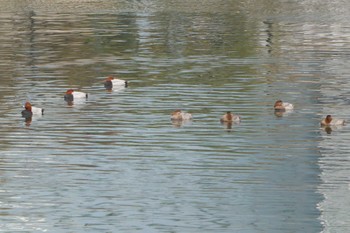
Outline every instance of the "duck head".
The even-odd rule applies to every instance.
[[[64,100],[69,101],[67,102],[72,102],[74,99],[73,94],[74,90],[72,89],[68,89],[65,94],[64,96]]]
[[[25,109],[29,111],[32,111],[32,106],[30,102],[26,102],[24,106]]]
[[[232,121],[232,115],[230,111],[229,110],[226,114],[226,117],[227,121]]]
[[[176,110],[171,113],[171,118],[174,119],[181,119],[181,110],[179,109]]]
[[[112,90],[113,86],[112,80],[114,80],[114,77],[112,76],[110,76],[106,78],[104,82],[104,87],[108,90]]]
[[[283,105],[283,101],[281,100],[277,100],[274,105],[274,109],[278,111],[279,110],[280,111],[284,111],[285,109],[285,107]]]
[[[328,124],[330,124],[332,120],[332,116],[331,115],[327,115],[325,119],[325,123]]]

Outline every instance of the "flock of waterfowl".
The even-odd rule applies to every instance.
[[[332,119],[334,118],[330,115],[328,115],[323,119],[321,120],[320,125],[323,127],[327,127],[336,126],[345,125],[345,120],[341,119]],[[280,100],[277,100],[274,105],[275,112],[276,111],[283,111],[281,112],[289,111],[294,109],[294,105],[289,103],[284,102]]]
[[[23,118],[25,118],[25,123],[30,124],[34,116],[39,116],[44,115],[44,108],[41,108],[33,106],[32,105],[28,100],[24,105],[24,109],[21,113]],[[111,91],[115,89],[119,89],[124,88],[128,86],[128,82],[125,80],[119,79],[112,76],[108,76],[104,81],[104,86],[106,90]],[[84,92],[73,90],[75,89],[69,89],[65,92],[64,97],[64,99],[70,106],[74,104],[72,103],[75,101],[86,99],[88,98],[88,94]]]
[[[281,100],[277,100],[274,105],[274,110],[277,115],[280,115],[286,112],[292,111],[294,109],[294,105],[290,103],[286,102],[284,102]],[[332,115],[328,115],[323,119],[321,120],[320,124],[322,127],[326,127],[335,126],[345,125],[345,120],[341,119],[333,119]],[[223,123],[230,123],[228,124],[236,123],[240,123],[241,119],[241,117],[228,111],[228,112],[223,115],[219,120]],[[176,110],[171,113],[171,119],[174,120],[188,120],[192,119],[192,114],[184,112],[180,110]]]
[[[35,115],[44,115],[44,109],[42,108],[32,106],[28,100],[24,105],[24,109],[21,113],[26,120],[26,122],[31,122],[32,117]],[[116,78],[112,76],[108,76],[104,81],[104,87],[110,91],[114,89],[128,87],[128,82],[124,80]],[[74,100],[83,99],[88,99],[88,94],[83,92],[77,91],[73,89],[68,89],[64,95],[64,100],[71,106]],[[334,119],[331,115],[327,115],[324,119],[321,120],[320,125],[323,127],[327,127],[345,125],[345,120],[341,119]],[[170,119],[173,121],[183,121],[190,120],[193,118],[192,114],[183,111],[178,109],[171,113]],[[294,105],[290,103],[284,102],[281,100],[277,100],[274,105],[274,109],[276,113],[282,113],[294,110]],[[241,117],[228,111],[220,119],[221,122],[230,124],[235,123],[240,123]]]
[[[323,119],[321,120],[320,124],[322,127],[326,127],[335,126],[345,125],[345,120],[341,119],[332,119],[334,118],[330,115],[328,115]],[[277,100],[274,105],[275,112],[276,111],[283,111],[281,112],[293,110],[294,108],[293,104],[287,103],[280,100]]]

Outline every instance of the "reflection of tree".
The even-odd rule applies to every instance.
[[[162,55],[173,63],[165,72],[177,73],[179,65],[176,59],[189,58],[193,60],[188,63],[189,69],[201,65],[201,56],[216,57],[216,53],[227,57],[228,61],[255,55],[255,43],[246,43],[252,38],[252,33],[248,29],[252,26],[247,24],[243,14],[225,14],[205,13],[197,14],[181,12],[166,14],[159,12],[152,14],[142,14],[133,13],[101,15],[97,14],[62,14],[38,15],[31,11],[28,18],[20,18],[17,25],[30,34],[30,40],[25,35],[19,38],[20,43],[25,42],[27,50],[31,59],[24,64],[46,72],[53,69],[66,79],[69,85],[87,86],[92,84],[91,75],[96,76],[106,75],[118,71],[125,61],[132,60],[136,57],[144,57],[151,60],[156,53],[158,60]],[[221,69],[212,67],[207,75],[200,80],[217,78],[213,76],[222,76]],[[248,66],[244,65],[237,65],[234,70],[242,69],[240,73],[245,73]],[[142,58],[139,62],[143,64]],[[22,58],[18,61],[28,58]]]
[[[69,85],[91,85],[91,71],[99,72],[106,69],[106,75],[115,69],[117,59],[112,56],[119,56],[127,51],[133,51],[137,45],[137,28],[134,24],[135,19],[134,15],[129,16],[122,15],[106,17],[105,15],[93,15],[95,16],[68,14],[37,15],[31,10],[27,15],[18,17],[10,27],[14,27],[16,32],[12,37],[16,39],[10,42],[15,49],[13,53],[15,57],[13,66],[28,67],[36,72],[39,68],[43,71],[54,70],[59,73],[63,77],[67,77],[67,81]],[[100,63],[105,68],[98,68]],[[94,66],[92,70],[92,63]]]
[[[252,36],[247,29],[250,26],[245,24],[244,15],[219,14],[203,13],[203,14],[183,13],[174,13],[167,17],[163,22],[162,28],[165,33],[161,40],[166,44],[156,44],[157,47],[164,46],[163,51],[182,57],[189,56],[216,54],[218,53],[232,57],[244,57],[254,54],[253,44],[247,42]],[[235,54],[229,53],[231,51],[235,51]],[[160,15],[159,17],[166,17]],[[161,50],[159,47],[157,51]]]

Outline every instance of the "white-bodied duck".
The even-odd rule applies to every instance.
[[[64,96],[64,100],[68,102],[73,102],[74,100],[81,99],[86,99],[88,98],[88,94],[84,92],[76,91],[72,89],[68,89],[65,94]]]
[[[171,120],[191,120],[193,118],[192,115],[192,114],[181,111],[183,110],[178,109],[174,111],[171,114]]]
[[[106,78],[104,82],[104,88],[105,86],[106,90],[110,90],[123,88],[128,86],[128,82],[124,80],[116,78],[112,76],[110,76]]]
[[[24,106],[25,109],[21,111],[22,117],[26,118],[30,118],[34,116],[34,115],[38,116],[42,116],[44,113],[44,109],[42,108],[32,106],[30,102],[27,101]]]
[[[220,119],[220,120],[223,124],[224,122],[229,123],[239,123],[241,121],[241,117],[238,115],[234,114],[229,111],[225,113]]]
[[[294,109],[294,105],[290,103],[286,102],[284,102],[281,100],[277,100],[274,105],[274,110],[277,111],[290,111]]]
[[[320,124],[325,127],[328,126],[341,126],[346,124],[345,120],[341,119],[337,119],[332,117],[331,115],[327,115],[324,119],[322,119]]]

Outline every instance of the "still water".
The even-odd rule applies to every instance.
[[[346,120],[349,115],[350,84],[348,60],[350,52],[349,2],[335,0],[329,5],[320,1],[240,1],[130,1],[114,0],[40,1],[0,0],[0,121],[2,128],[0,132],[0,232],[273,232],[350,232],[349,205],[350,162],[348,141],[350,134],[348,126],[325,131],[319,127],[319,122],[327,113]],[[45,115],[27,122],[19,115],[26,100],[45,109]],[[103,81],[110,73],[129,81],[129,87],[111,92],[104,90]],[[70,106],[62,98],[68,87],[87,92],[89,97]],[[278,99],[293,103],[295,111],[275,116],[271,106]],[[170,121],[170,112],[180,108],[193,114],[194,120],[180,123]],[[229,126],[220,124],[219,117],[228,110],[242,116],[242,123]]]

